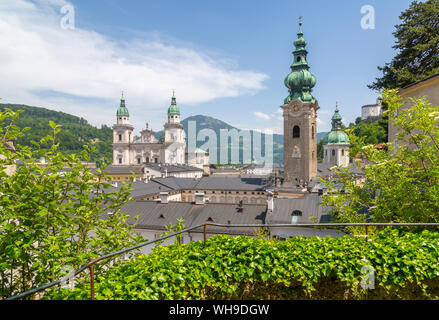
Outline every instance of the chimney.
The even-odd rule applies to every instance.
[[[163,204],[167,204],[169,199],[168,200],[169,196],[169,192],[160,192],[160,202]]]
[[[272,194],[268,194],[267,199],[267,209],[268,211],[272,211],[273,213],[274,209],[274,199]]]
[[[204,205],[205,203],[205,194],[203,193],[195,193],[195,204],[198,205]]]
[[[241,200],[239,201],[238,212],[243,212],[243,200]]]

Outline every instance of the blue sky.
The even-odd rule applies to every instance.
[[[394,25],[399,22],[398,15],[410,5],[410,0],[374,1],[370,0],[298,1],[268,0],[208,1],[86,0],[6,0],[0,7],[0,40],[8,49],[0,49],[0,81],[2,102],[25,103],[64,111],[84,117],[96,125],[113,123],[121,90],[126,91],[126,98],[132,121],[139,131],[146,121],[159,131],[165,121],[172,89],[176,89],[177,100],[184,118],[191,115],[202,114],[218,118],[240,128],[273,129],[279,133],[282,129],[279,108],[287,94],[283,82],[292,61],[293,42],[296,38],[299,16],[303,16],[304,37],[308,42],[308,61],[317,80],[313,95],[318,99],[320,106],[318,131],[327,131],[336,100],[347,123],[360,116],[362,105],[376,102],[377,94],[366,87],[380,74],[376,67],[390,61],[394,54]],[[64,30],[59,27],[59,19],[63,18],[60,8],[71,3],[75,9],[75,30]],[[375,10],[375,30],[362,30],[360,23],[362,16],[360,10],[363,5],[372,5]],[[30,52],[17,54],[17,47]]]

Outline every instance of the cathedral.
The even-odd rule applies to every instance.
[[[155,132],[146,123],[146,128],[140,132],[140,137],[135,137],[133,133],[134,127],[130,124],[128,111],[123,94],[120,102],[120,106],[117,111],[117,122],[113,127],[113,165],[137,165],[153,163],[172,164],[186,164],[186,137],[183,126],[180,122],[180,111],[176,101],[175,93],[173,93],[171,104],[168,109],[168,121],[164,125],[164,137],[158,139],[154,136]]]

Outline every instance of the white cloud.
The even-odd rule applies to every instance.
[[[259,112],[254,112],[254,114],[255,116],[264,120],[269,120],[272,118],[269,115],[258,111]]]
[[[249,70],[241,70],[221,58],[216,59],[197,50],[163,41],[139,38],[127,41],[121,41],[109,38],[92,30],[80,29],[77,24],[75,30],[66,30],[61,28],[60,23],[62,16],[59,9],[69,2],[62,0],[2,0],[0,6],[0,42],[2,46],[0,53],[0,95],[4,102],[23,103],[54,108],[85,117],[93,123],[113,123],[121,90],[125,90],[128,107],[135,125],[164,118],[170,100],[171,90],[176,89],[178,102],[185,105],[202,103],[218,98],[238,96],[255,92],[264,88],[263,83],[267,75]],[[161,129],[161,124],[154,124],[155,129]],[[77,10],[76,15],[81,13]]]

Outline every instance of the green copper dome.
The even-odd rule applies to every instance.
[[[171,104],[168,109],[168,114],[175,114],[180,115],[180,111],[178,105],[177,107],[175,93],[174,91],[172,98]]]
[[[289,96],[283,101],[286,104],[293,100],[299,99],[303,102],[315,102],[315,98],[311,95],[312,89],[316,84],[316,78],[309,71],[310,67],[307,61],[307,52],[305,48],[307,43],[303,36],[301,28],[302,23],[300,20],[299,27],[298,38],[294,42],[296,49],[293,53],[294,57],[294,61],[291,66],[291,73],[285,78],[284,83],[289,90]]]
[[[121,99],[120,106],[117,111],[117,116],[129,116],[129,114],[128,110],[125,105],[125,101],[122,92],[122,97]]]
[[[347,134],[344,131],[340,130],[335,130],[337,131],[332,131],[325,136],[323,142],[324,145],[333,144],[349,144],[349,138]]]
[[[326,135],[323,140],[323,145],[334,144],[350,144],[349,137],[343,130],[342,127],[342,118],[340,114],[338,109],[338,105],[337,104],[335,112],[332,118],[332,128],[331,132]]]

